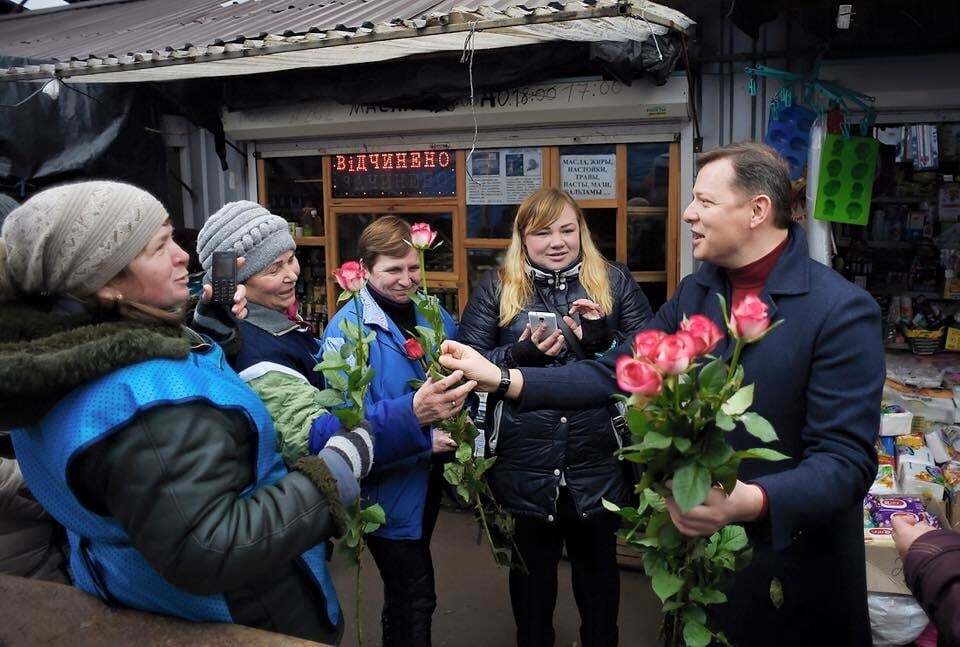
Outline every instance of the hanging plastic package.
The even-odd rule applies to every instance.
[[[764,138],[764,143],[778,151],[789,164],[791,181],[799,179],[803,172],[807,162],[810,139],[810,129],[817,116],[815,112],[804,106],[797,104],[785,105],[776,99],[771,102],[770,115],[767,131]]]
[[[808,244],[811,258],[829,267],[832,259],[836,252],[833,240],[831,226],[829,222],[818,220],[813,217],[816,205],[818,180],[819,176],[821,151],[825,134],[822,119],[816,118],[809,131],[809,153],[807,157],[806,186],[806,208],[807,216],[804,221],[807,231]]]
[[[914,169],[919,170],[934,170],[939,168],[939,150],[937,129],[935,125],[922,124],[910,126],[910,143]]]
[[[923,610],[911,595],[884,594],[868,592],[868,606],[874,647],[909,645],[924,631],[929,621]]]

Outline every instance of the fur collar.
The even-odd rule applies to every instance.
[[[28,424],[39,419],[60,399],[76,388],[122,367],[155,358],[185,358],[191,350],[191,340],[178,328],[166,325],[142,323],[127,320],[97,321],[85,312],[63,315],[22,303],[8,303],[0,307],[0,429],[7,429]]]

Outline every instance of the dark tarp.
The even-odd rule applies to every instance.
[[[41,92],[17,107],[0,107],[0,185],[3,191],[19,199],[49,185],[77,179],[106,178],[126,181],[143,187],[164,201],[167,189],[165,152],[160,123],[160,114],[147,95],[134,86],[123,84],[84,84],[70,87],[60,83],[59,96],[55,101]],[[43,86],[38,82],[0,83],[0,105],[13,106]],[[23,65],[26,60],[0,56],[0,66]]]

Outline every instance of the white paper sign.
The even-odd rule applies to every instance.
[[[562,188],[575,199],[614,199],[616,195],[616,154],[576,154],[574,155],[561,155],[560,164]]]
[[[502,205],[519,204],[529,195],[542,186],[542,163],[540,148],[518,148],[475,151],[468,161],[467,168],[467,204],[474,205],[498,204]]]

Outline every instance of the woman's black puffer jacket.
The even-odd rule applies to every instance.
[[[629,498],[629,487],[625,481],[621,462],[613,455],[620,445],[610,421],[611,411],[605,407],[583,410],[539,410],[520,413],[508,402],[488,404],[485,425],[490,436],[496,438],[496,462],[490,471],[490,484],[500,504],[514,514],[529,515],[552,522],[556,516],[556,504],[560,485],[568,486],[579,516],[587,518],[602,510],[602,499],[623,503]],[[505,327],[499,325],[500,278],[497,269],[487,273],[475,288],[462,317],[457,340],[473,347],[495,364],[508,367],[525,366],[526,355],[517,358],[514,348],[527,323],[529,311],[568,312],[574,301],[588,296],[578,277],[577,266],[569,270],[557,272],[534,271],[534,281],[538,287],[526,309]],[[606,315],[607,328],[614,333],[610,343],[617,342],[643,327],[652,314],[649,302],[625,266],[611,263],[608,269],[614,301],[613,311]],[[552,363],[561,364],[578,360],[577,356],[567,348]],[[553,301],[554,308],[545,306],[541,293]]]

